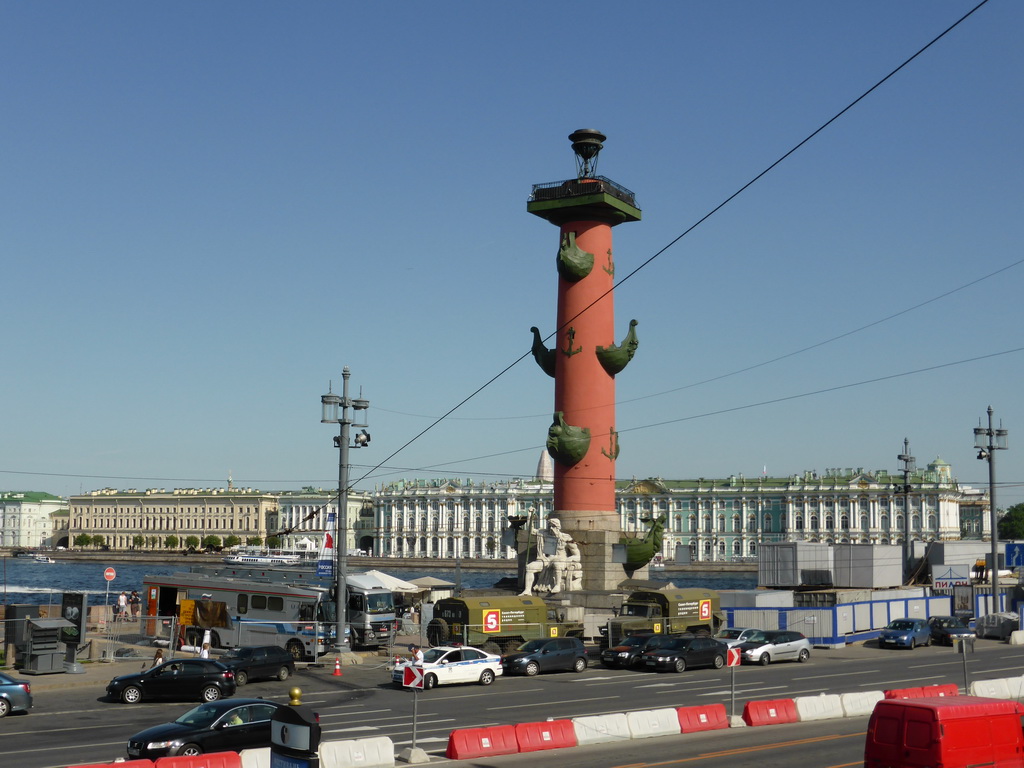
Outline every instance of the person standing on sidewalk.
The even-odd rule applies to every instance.
[[[126,592],[122,591],[118,597],[117,608],[117,615],[115,618],[119,620],[127,620],[128,614],[128,597]]]
[[[138,621],[141,608],[141,598],[139,595],[137,590],[132,590],[128,600],[131,612],[132,621]]]

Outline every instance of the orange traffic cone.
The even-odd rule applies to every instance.
[[[332,676],[342,676],[342,674],[340,662],[340,658],[336,656],[335,663],[334,672],[333,670]]]

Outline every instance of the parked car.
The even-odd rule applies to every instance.
[[[144,672],[114,677],[106,687],[107,696],[125,703],[134,704],[144,699],[157,698],[199,699],[205,702],[211,702],[235,693],[236,685],[233,671],[217,661],[197,658],[171,660]]]
[[[714,635],[715,639],[726,644],[729,647],[734,647],[748,640],[757,633],[763,631],[758,629],[737,627],[729,628],[723,627]]]
[[[496,677],[503,674],[502,660],[500,656],[470,647],[438,646],[425,651],[422,665],[408,660],[395,665],[392,671],[392,682],[402,686],[406,667],[417,666],[423,668],[423,687],[428,690],[442,684],[478,682],[483,685],[490,685]]]
[[[922,619],[916,619],[903,618],[891,621],[880,633],[878,641],[880,647],[904,647],[912,649],[919,645],[927,646],[931,644],[932,637],[931,629],[926,620]]]
[[[285,705],[260,699],[226,699],[199,705],[173,721],[146,729],[130,737],[127,744],[127,754],[130,759],[155,759],[166,756],[192,756],[210,752],[231,751],[253,748],[269,747],[271,743],[271,719],[275,711]]]
[[[805,662],[810,657],[811,643],[803,634],[794,631],[774,630],[764,630],[737,646],[743,653],[743,661],[750,663],[759,663],[766,666],[773,661],[790,660]]]
[[[967,637],[974,637],[974,632],[965,624],[963,620],[955,616],[932,616],[928,621],[931,632],[932,641],[938,644],[954,645],[956,639]]]
[[[649,633],[640,633],[623,638],[619,645],[601,650],[601,661],[604,666],[624,668],[643,666],[639,655],[647,650],[655,649],[674,637],[670,635]]]
[[[234,672],[236,685],[243,686],[251,679],[262,678],[276,678],[282,682],[295,672],[294,658],[290,652],[279,646],[250,646],[231,649],[217,659]]]
[[[0,719],[11,713],[26,712],[33,707],[30,681],[13,677],[0,671]]]
[[[1008,639],[1011,633],[1020,628],[1018,612],[998,612],[979,617],[975,622],[975,633],[978,638],[995,638],[1003,640]]]
[[[521,645],[513,652],[504,656],[502,660],[503,668],[507,674],[521,673],[530,676],[543,672],[558,670],[569,670],[582,673],[587,667],[587,657],[584,645],[578,637],[561,637],[559,638],[543,638],[531,640]]]
[[[690,667],[707,666],[721,668],[725,665],[728,646],[724,643],[710,637],[679,637],[671,638],[656,648],[644,651],[641,655],[641,664],[646,668],[660,671],[667,670],[682,672]]]

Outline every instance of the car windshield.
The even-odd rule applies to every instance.
[[[721,639],[738,639],[744,630],[736,628],[724,628],[719,630],[715,637]]]
[[[663,643],[660,647],[661,650],[682,650],[688,648],[691,642],[691,638],[675,638]]]
[[[207,727],[213,724],[223,713],[223,709],[212,704],[203,704],[192,709],[185,713],[173,722],[180,724],[201,727]]]
[[[748,635],[745,642],[752,643],[762,643],[766,642],[766,637],[764,632],[756,631]]]
[[[246,659],[251,657],[253,652],[251,648],[232,648],[222,655],[222,659]]]
[[[912,621],[906,620],[899,620],[897,621],[890,622],[888,629],[901,631],[905,631],[914,629],[914,625]]]
[[[547,639],[534,639],[521,644],[516,650],[520,652],[534,652],[542,649],[548,641]]]
[[[451,650],[449,649],[445,649],[434,648],[427,650],[424,654],[424,663],[435,663]]]
[[[966,627],[960,619],[951,617],[941,619],[937,622],[940,627],[951,629],[966,629]]]
[[[642,636],[630,636],[625,638],[621,641],[620,645],[624,647],[641,647],[645,645],[646,637]]]

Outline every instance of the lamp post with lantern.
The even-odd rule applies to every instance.
[[[991,585],[992,595],[991,612],[999,612],[998,539],[995,476],[995,450],[1006,450],[1008,430],[1001,428],[993,428],[993,410],[990,405],[987,410],[988,428],[982,427],[979,419],[979,426],[974,428],[975,446],[978,450],[978,460],[988,460],[991,540]]]
[[[364,428],[351,440],[350,430],[351,426],[364,427],[368,424],[355,424],[349,410],[358,411],[369,409],[369,401],[361,398],[349,398],[349,388],[350,370],[346,365],[343,369],[343,384],[341,396],[333,393],[329,386],[329,392],[321,396],[322,412],[321,423],[340,425],[340,434],[332,439],[339,450],[338,510],[335,540],[335,557],[336,647],[344,646],[347,623],[347,578],[349,467],[349,447],[366,447],[370,441],[370,435]]]

